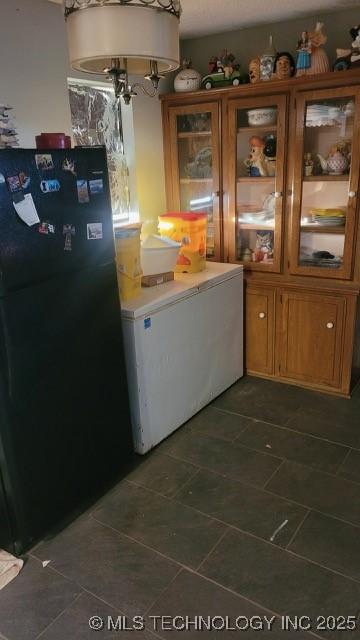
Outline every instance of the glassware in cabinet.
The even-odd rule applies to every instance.
[[[355,113],[360,106],[358,89],[350,88],[304,94],[297,98],[297,122],[295,156],[294,202],[293,209],[295,233],[292,240],[291,270],[296,273],[346,279],[351,278],[351,271],[356,212],[356,196],[358,184],[359,164],[359,133]]]
[[[172,193],[172,206],[175,210],[207,213],[208,217],[207,248],[207,259],[220,259],[220,194],[219,171],[219,107],[217,103],[207,104],[201,105],[194,105],[178,108],[174,107],[170,108],[170,126],[172,133],[172,174],[173,178]]]
[[[229,113],[230,139],[230,183],[231,187],[229,225],[230,223],[230,260],[244,263],[247,269],[275,271],[280,271],[284,168],[284,139],[286,108],[286,99],[283,95],[278,97],[256,98],[251,102],[240,99],[230,103]]]

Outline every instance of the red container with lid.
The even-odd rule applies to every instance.
[[[36,145],[37,149],[71,149],[71,137],[63,133],[42,133],[36,137]]]

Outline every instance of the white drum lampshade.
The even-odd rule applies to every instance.
[[[120,61],[120,67],[126,68],[128,74],[142,76],[151,73],[151,61],[156,63],[159,75],[175,70],[179,67],[179,18],[181,9],[179,0],[65,0],[65,11],[71,68],[84,72],[98,74],[106,73],[115,58]]]

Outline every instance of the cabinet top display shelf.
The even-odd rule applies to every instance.
[[[244,98],[263,95],[273,95],[290,91],[300,91],[311,90],[315,88],[341,87],[359,84],[360,80],[360,68],[355,68],[344,71],[324,73],[311,76],[302,76],[282,81],[273,81],[244,84],[237,87],[232,86],[200,91],[180,93],[172,93],[160,95],[160,99],[169,102],[178,102],[182,104],[199,102],[204,101],[204,102],[224,96],[231,98]]]

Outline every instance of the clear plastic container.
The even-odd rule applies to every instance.
[[[180,242],[176,242],[167,237],[163,237],[156,235],[150,235],[141,243],[141,264],[144,276],[161,274],[174,271],[178,254],[181,246]]]

